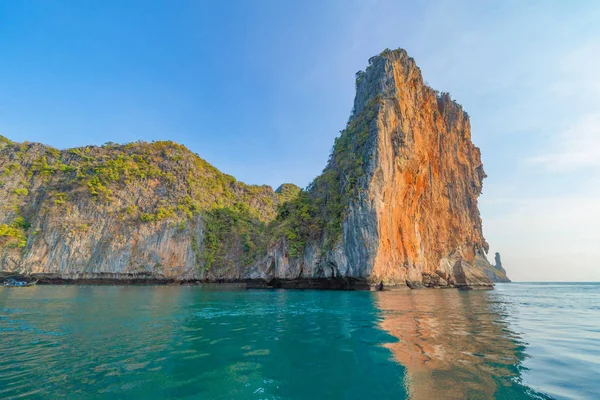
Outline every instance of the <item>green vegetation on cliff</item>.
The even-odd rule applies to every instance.
[[[231,268],[237,265],[248,266],[255,262],[257,258],[266,253],[268,242],[267,225],[262,221],[258,220],[252,216],[246,203],[237,202],[234,206],[214,209],[205,213],[205,227],[204,254],[205,268],[209,269],[215,264],[227,268]],[[232,254],[236,255],[235,259],[227,256]]]
[[[17,247],[22,248],[26,246],[27,237],[26,232],[29,228],[29,224],[23,217],[19,216],[13,220],[10,224],[0,224],[0,246],[3,241],[5,241],[7,246],[11,248]]]
[[[37,143],[14,143],[2,136],[3,148],[0,148],[0,173],[3,184],[9,182],[2,201],[5,210],[0,216],[0,253],[3,245],[25,247],[29,227],[17,226],[11,220],[34,212],[33,196],[37,199],[35,206],[52,215],[81,212],[90,202],[99,214],[118,218],[131,224],[151,224],[166,223],[175,225],[184,230],[190,220],[200,217],[206,234],[202,243],[194,239],[197,264],[207,269],[233,263],[227,257],[234,253],[246,266],[265,254],[278,206],[283,202],[291,200],[301,191],[296,185],[284,184],[275,193],[270,186],[247,185],[218,170],[183,146],[170,141],[152,142],[138,142],[121,145],[110,143],[100,146],[90,146],[60,151]]]
[[[278,214],[276,232],[287,239],[292,257],[300,256],[309,241],[325,240],[322,247],[324,251],[332,249],[342,236],[342,224],[348,205],[358,196],[361,180],[365,175],[365,167],[370,156],[368,143],[369,133],[381,102],[381,97],[374,97],[369,100],[360,113],[353,115],[347,126],[335,140],[328,164],[321,175],[314,179],[312,183],[294,199],[281,205]],[[356,79],[362,79],[361,75]]]
[[[5,145],[12,144],[13,142],[7,138],[1,135],[0,136],[0,148],[4,147]]]

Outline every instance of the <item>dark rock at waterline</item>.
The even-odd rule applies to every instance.
[[[306,278],[294,279],[281,279],[276,278],[269,280],[246,280],[246,288],[251,289],[309,289],[332,290],[370,290],[370,286],[367,280],[355,278],[322,278],[310,279]]]
[[[425,287],[421,282],[415,281],[406,280],[406,285],[411,289],[424,289]]]

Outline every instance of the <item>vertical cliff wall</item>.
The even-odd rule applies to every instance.
[[[403,50],[385,54],[375,59],[360,85],[355,106],[358,110],[368,100],[362,97],[372,96],[370,87],[375,82],[375,91],[381,98],[376,124],[377,146],[373,174],[367,187],[377,219],[379,244],[371,273],[372,278],[395,281],[410,280],[428,280],[427,275],[467,283],[486,282],[474,264],[480,262],[487,245],[482,234],[482,225],[477,206],[477,199],[481,191],[484,174],[479,149],[472,144],[468,114],[446,94],[439,94],[424,84],[420,71],[413,60]]]
[[[222,173],[184,147],[172,142],[139,142],[122,145],[110,143],[60,151],[38,143],[14,143],[0,136],[0,270],[28,274],[51,274],[62,278],[79,279],[109,278],[113,279],[150,278],[195,279],[219,280],[224,279],[241,279],[247,267],[264,256],[269,239],[267,226],[276,215],[278,204],[297,194],[299,188],[288,184],[277,194],[268,186],[250,186]]]
[[[336,141],[332,155],[324,172],[309,188],[307,204],[312,211],[311,218],[322,221],[312,229],[320,234],[306,234],[306,243],[301,257],[289,257],[290,240],[283,240],[271,249],[271,260],[266,260],[262,276],[307,277],[351,276],[365,277],[373,282],[433,286],[487,286],[491,283],[482,270],[490,266],[485,256],[488,246],[482,234],[482,224],[477,205],[485,175],[478,148],[473,145],[468,114],[447,94],[438,92],[424,84],[420,69],[404,50],[386,51],[372,58],[366,71],[357,73],[357,90],[353,113],[346,129]],[[340,219],[341,233],[329,228],[327,222]]]

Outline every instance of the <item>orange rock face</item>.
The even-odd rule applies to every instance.
[[[377,139],[377,165],[368,186],[378,221],[379,244],[375,257],[371,275],[372,279],[388,281],[422,280],[422,273],[454,275],[454,266],[443,265],[443,259],[455,252],[462,262],[473,265],[476,257],[489,248],[482,235],[482,225],[477,206],[477,199],[481,191],[484,173],[479,150],[471,141],[469,117],[457,103],[451,100],[448,94],[439,94],[424,84],[420,71],[413,60],[403,51],[396,51],[376,58],[367,73],[379,75],[373,79],[384,83],[379,93],[382,97],[376,121]],[[361,101],[359,92],[356,101]]]
[[[285,241],[272,249],[260,273],[253,272],[251,277],[304,278],[355,277],[366,278],[373,283],[406,284],[412,287],[492,287],[492,282],[483,271],[491,267],[485,256],[488,246],[483,237],[482,224],[477,205],[477,199],[481,192],[484,173],[479,150],[472,142],[468,114],[446,94],[441,94],[424,84],[420,70],[404,50],[387,51],[370,59],[368,69],[357,74],[357,90],[351,122],[336,143],[344,142],[345,155],[335,150],[324,173],[340,177],[341,196],[351,195],[343,214],[341,238],[331,238],[326,231],[319,241],[310,242],[301,258],[289,259]],[[367,121],[368,129],[354,129],[353,121]],[[330,197],[326,191],[316,194],[327,203]],[[356,187],[348,187],[348,182],[357,182]],[[336,243],[331,250],[327,248],[327,243]],[[360,168],[347,169],[357,162]],[[357,170],[362,172],[361,176],[351,175]]]

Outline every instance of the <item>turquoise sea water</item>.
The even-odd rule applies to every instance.
[[[211,287],[46,286],[0,289],[0,398],[125,398],[162,399],[174,398],[205,399],[342,399],[563,398],[600,398],[600,284],[499,284],[494,291],[408,290],[378,293],[366,292],[231,290]]]

